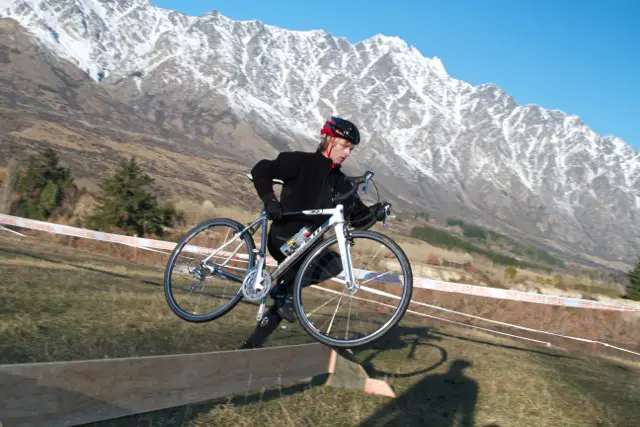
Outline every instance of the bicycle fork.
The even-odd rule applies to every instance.
[[[346,280],[345,285],[350,294],[354,294],[359,289],[354,276],[350,249],[351,246],[347,236],[346,226],[344,223],[340,226],[336,226],[335,231],[341,255],[342,265]]]
[[[259,267],[258,274],[256,278],[256,284],[261,284],[262,274],[264,273],[269,274],[264,269],[266,262],[267,232],[268,219],[267,219],[265,210],[263,210],[261,217],[260,226],[262,230],[260,251],[256,251],[259,257],[258,265]],[[256,320],[259,324],[262,320],[266,306],[267,298],[266,294],[260,301],[258,312],[256,318]]]

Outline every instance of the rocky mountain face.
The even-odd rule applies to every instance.
[[[438,58],[429,59],[397,37],[377,36],[354,45],[321,31],[297,32],[269,26],[256,21],[233,21],[216,12],[195,17],[157,8],[145,0],[0,0],[0,17],[14,18],[36,38],[40,45],[72,63],[104,89],[160,129],[184,135],[185,141],[199,141],[210,148],[239,153],[244,162],[285,149],[312,149],[318,140],[319,128],[332,112],[352,119],[360,126],[364,141],[349,161],[354,174],[368,168],[375,170],[384,195],[402,207],[462,218],[568,253],[584,253],[610,260],[633,262],[640,251],[640,154],[620,139],[597,135],[577,117],[533,105],[518,106],[509,95],[493,84],[474,86],[450,77]],[[231,135],[219,125],[226,122],[224,129],[242,127],[245,131]]]

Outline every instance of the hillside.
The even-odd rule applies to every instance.
[[[354,44],[321,31],[291,31],[254,21],[234,21],[215,11],[196,17],[154,7],[147,0],[6,0],[0,8],[0,16],[15,18],[44,48],[67,60],[163,130],[180,132],[222,150],[230,145],[246,159],[289,148],[309,149],[315,144],[322,121],[333,111],[352,118],[361,126],[367,149],[353,157],[352,170],[373,169],[386,178],[380,185],[396,205],[446,216],[453,213],[469,221],[564,253],[582,253],[611,261],[633,263],[640,251],[640,197],[640,153],[618,138],[598,135],[577,117],[535,105],[518,105],[510,95],[492,83],[474,86],[450,76],[439,58],[427,58],[399,38],[379,35]],[[237,125],[242,132],[231,132],[239,138],[229,137],[228,128]]]

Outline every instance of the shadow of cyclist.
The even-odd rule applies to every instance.
[[[407,391],[377,411],[361,423],[359,427],[425,425],[436,427],[451,427],[455,426],[474,427],[475,410],[479,389],[478,383],[464,373],[464,370],[472,366],[471,362],[459,359],[452,362],[447,373],[427,376]]]
[[[354,354],[368,354],[363,358],[357,357],[369,376],[376,378],[407,378],[425,374],[437,368],[446,363],[448,356],[445,348],[433,343],[443,339],[432,334],[427,326],[413,327],[398,325],[382,338],[371,344],[369,348],[355,349]],[[419,347],[428,348],[437,359],[434,363],[421,364],[418,369],[411,369],[413,362],[394,366],[394,372],[383,370],[375,360],[379,356],[388,351],[394,351],[394,360],[405,355],[407,362],[415,360],[415,355]]]

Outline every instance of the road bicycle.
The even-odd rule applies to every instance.
[[[213,321],[228,313],[243,299],[259,304],[256,321],[260,322],[264,317],[267,300],[273,287],[288,272],[297,270],[293,287],[293,305],[297,319],[305,331],[316,340],[331,347],[350,348],[368,344],[384,336],[402,319],[410,303],[413,287],[413,276],[410,263],[400,246],[390,238],[376,231],[352,229],[345,219],[345,203],[364,185],[365,194],[374,173],[368,170],[363,176],[347,177],[352,186],[348,192],[331,198],[335,208],[305,210],[287,213],[283,215],[329,216],[321,226],[307,234],[306,238],[280,263],[269,262],[266,252],[269,219],[264,209],[259,217],[246,225],[229,218],[210,219],[194,227],[181,238],[172,252],[165,270],[164,289],[169,308],[181,319],[196,323]],[[256,248],[253,236],[260,231],[260,247]],[[385,210],[385,227],[389,211]]]

